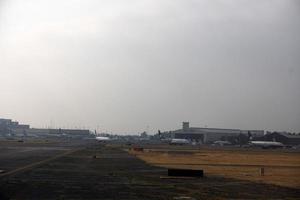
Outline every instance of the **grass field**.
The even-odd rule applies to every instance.
[[[275,150],[277,151],[250,149],[245,150],[233,149],[205,149],[193,150],[181,149],[181,147],[168,149],[168,145],[165,149],[158,149],[152,148],[146,149],[142,152],[130,151],[130,152],[146,162],[156,166],[171,168],[200,169],[204,169],[205,174],[209,176],[220,176],[228,178],[234,178],[243,180],[247,180],[296,188],[300,188],[300,152],[285,152],[281,150]],[[264,168],[264,176],[262,176],[260,172],[261,168]]]

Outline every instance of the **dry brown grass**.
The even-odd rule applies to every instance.
[[[207,175],[221,176],[231,178],[261,182],[296,188],[300,188],[300,153],[294,152],[270,151],[252,150],[246,151],[234,150],[208,149],[188,151],[186,150],[182,151],[178,150],[174,151],[163,150],[157,151],[154,149],[148,149],[142,152],[129,151],[141,159],[153,165],[172,168],[203,169]],[[266,170],[264,176],[260,176],[260,170],[262,167]]]

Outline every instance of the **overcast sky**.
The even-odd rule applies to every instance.
[[[293,131],[300,132],[300,1],[294,0],[125,0],[0,0],[0,118],[11,118],[36,127],[44,127],[48,126],[69,128],[82,127],[117,133],[137,133],[148,129],[153,132],[181,128],[181,121],[190,121],[192,126]]]

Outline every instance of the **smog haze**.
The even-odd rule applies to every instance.
[[[152,0],[106,1],[88,0],[84,1],[32,0],[0,0],[0,117],[16,119],[35,127],[82,127],[117,133],[137,133],[148,129],[153,133],[158,129],[169,130],[179,127],[182,121],[190,121],[192,126],[271,130],[300,132],[300,36],[300,3],[296,0],[219,0],[215,1],[207,0]]]

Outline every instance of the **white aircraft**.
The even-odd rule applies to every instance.
[[[212,144],[215,145],[222,146],[226,146],[227,144],[227,146],[232,144],[228,141],[216,141]]]
[[[285,146],[283,144],[279,142],[267,141],[250,141],[249,143],[251,146],[265,148],[265,149],[268,148],[281,148]]]
[[[172,139],[170,142],[171,145],[183,145],[190,144],[190,142],[186,139]]]
[[[97,136],[96,139],[97,141],[102,142],[110,141],[111,139],[109,137]]]

